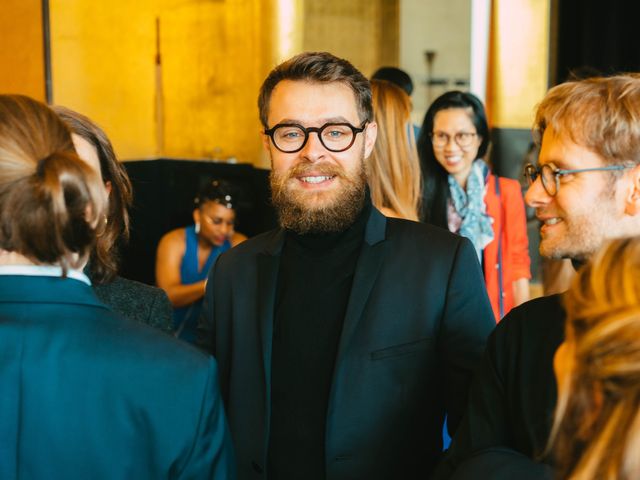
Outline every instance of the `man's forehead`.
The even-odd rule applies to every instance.
[[[283,80],[276,85],[271,96],[268,113],[269,123],[283,123],[291,121],[295,123],[307,123],[320,124],[337,121],[358,122],[358,109],[355,95],[350,86],[343,82],[314,82],[303,80]]]
[[[538,161],[540,165],[551,163],[562,169],[587,168],[600,166],[604,164],[602,158],[596,153],[579,143],[579,139],[572,135],[566,131],[558,131],[547,127],[542,137],[541,146]]]

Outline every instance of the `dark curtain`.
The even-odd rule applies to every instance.
[[[268,179],[269,171],[257,168],[247,164],[232,164],[197,161],[165,159],[123,162],[134,187],[134,204],[130,211],[131,223],[131,237],[128,245],[123,248],[120,274],[124,277],[153,285],[155,281],[155,256],[157,245],[162,235],[173,229],[193,223],[192,214],[194,207],[194,199],[200,189],[215,178],[225,180],[233,185],[236,205],[236,227],[238,231],[250,237],[276,227],[276,215],[271,205]]]
[[[640,0],[610,0],[606,1],[584,0],[557,0],[557,83],[567,80],[572,71],[577,77],[585,77],[601,74],[607,75],[619,72],[640,72]]]

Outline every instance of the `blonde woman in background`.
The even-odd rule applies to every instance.
[[[593,258],[592,262],[579,272],[565,298],[567,314],[566,338],[557,351],[553,361],[558,387],[558,401],[549,445],[555,456],[559,478],[576,480],[599,479],[614,479],[627,480],[640,479],[640,237],[614,240]]]
[[[418,221],[421,195],[421,175],[413,129],[410,122],[411,102],[410,97],[399,87],[387,81],[381,80],[371,80],[375,120],[378,126],[378,134],[374,149],[368,163],[368,179],[373,204],[386,216],[402,218]]]

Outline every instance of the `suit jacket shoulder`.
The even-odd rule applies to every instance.
[[[412,250],[418,250],[423,254],[427,254],[435,250],[444,254],[454,255],[463,242],[469,242],[466,238],[454,234],[447,230],[433,225],[395,218],[387,218],[386,239],[393,242],[403,242],[409,245],[413,245]]]
[[[0,275],[0,348],[9,360],[2,365],[6,374],[0,376],[0,392],[15,392],[3,398],[3,407],[0,411],[0,478],[20,478],[26,467],[33,478],[48,478],[54,470],[59,478],[90,478],[98,473],[106,478],[210,478],[233,471],[232,451],[218,387],[218,374],[215,362],[211,357],[150,327],[121,317],[99,302],[90,286],[71,278]]]
[[[172,311],[171,304],[166,294],[162,289],[117,276],[111,282],[104,284],[93,284],[94,290],[98,299],[117,313],[127,318],[159,329],[168,333],[173,332]]]

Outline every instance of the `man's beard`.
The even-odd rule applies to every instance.
[[[565,230],[559,238],[541,238],[539,249],[541,256],[554,259],[562,259],[567,258],[579,263],[585,263],[602,246],[607,239],[624,236],[624,232],[620,230],[620,224],[616,220],[616,214],[614,194],[615,188],[603,190],[590,207],[584,207],[570,215],[565,212],[561,212],[565,223]]]
[[[364,158],[362,158],[356,171],[351,174],[335,164],[323,163],[317,164],[301,163],[281,174],[271,171],[270,180],[272,195],[272,202],[279,216],[280,225],[299,234],[316,233],[328,233],[344,231],[355,222],[357,216],[364,206],[367,182],[364,166]],[[317,175],[328,175],[337,177],[335,181],[340,181],[340,188],[334,191],[311,192],[302,190],[297,190],[290,187],[290,182],[300,176],[311,172]]]

